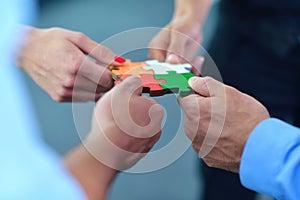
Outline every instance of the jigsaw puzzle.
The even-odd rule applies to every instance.
[[[189,64],[171,64],[164,62],[159,62],[156,60],[150,60],[143,62],[131,62],[130,60],[126,60],[125,64],[121,66],[110,66],[109,68],[112,72],[115,80],[115,84],[119,84],[123,80],[132,75],[140,77],[142,81],[143,85],[143,93],[149,93],[150,96],[163,96],[164,94],[175,93],[181,96],[185,96],[193,93],[193,90],[189,87],[188,82],[189,78],[193,77],[195,75],[190,72],[193,67]]]

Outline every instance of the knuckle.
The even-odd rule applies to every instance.
[[[58,95],[52,95],[51,97],[54,101],[59,102],[63,102],[64,100],[64,98]]]
[[[193,123],[188,123],[190,124],[185,124],[184,127],[185,133],[188,138],[192,141],[194,145],[198,144],[199,141],[203,139],[202,136],[203,132],[202,132],[197,124]]]
[[[214,167],[214,164],[208,160],[204,159],[204,161],[207,165],[209,167]]]
[[[199,110],[194,107],[196,106],[192,105],[188,105],[185,107],[185,111],[187,116],[189,120],[197,119],[197,118],[200,114]]]
[[[203,81],[200,82],[200,86],[202,90],[203,91],[207,93],[211,94],[211,91],[210,91],[212,88],[211,89],[212,83],[214,80],[213,78],[208,76],[209,77],[204,77]]]
[[[71,56],[70,61],[68,67],[68,73],[73,74],[77,74],[78,70],[79,72],[80,67],[82,64],[82,60],[77,57]]]
[[[52,27],[48,29],[45,29],[50,33],[54,34],[55,32],[55,34],[59,32],[62,32],[63,30],[63,29],[56,27]]]
[[[56,95],[60,98],[64,98],[68,97],[69,91],[67,88],[63,87],[62,87],[58,89]]]
[[[207,156],[206,156],[202,158],[204,162],[205,162],[207,166],[211,167],[215,167],[215,165],[213,161],[212,163],[212,159],[211,159]]]
[[[113,81],[112,76],[110,72],[104,72],[99,78],[99,82],[102,87],[107,88],[111,88],[113,85]]]
[[[239,91],[235,88],[231,86],[227,86],[226,88],[226,92],[230,94],[231,95],[233,95],[239,93]]]
[[[102,58],[112,58],[112,56],[111,51],[107,48],[103,46],[99,46],[100,50],[99,53],[99,57]]]
[[[211,161],[210,162],[209,160],[208,165],[209,167],[214,168],[218,168],[221,166],[216,163]]]
[[[80,32],[76,32],[75,31],[74,36],[76,43],[82,44],[80,43],[85,43],[87,39],[87,37],[84,33]]]
[[[77,76],[72,75],[70,76],[69,76],[62,81],[62,86],[70,88],[74,86],[75,82],[75,77]]]
[[[154,51],[152,50],[156,50],[156,48],[158,48],[162,45],[160,45],[158,36],[154,37],[156,38],[153,38],[151,42],[150,42],[148,46],[150,49],[150,50]]]
[[[212,77],[208,76],[207,76],[203,78],[205,84],[209,85],[210,83],[211,85],[211,81],[212,83],[214,79]]]
[[[200,152],[200,146],[194,142],[193,141],[192,146],[193,148],[196,153],[199,154]]]
[[[188,129],[190,128],[185,128],[185,133],[187,137],[191,140],[194,140],[192,139],[196,136],[195,135],[191,130]]]

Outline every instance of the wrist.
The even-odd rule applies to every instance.
[[[79,146],[66,156],[64,160],[67,168],[71,173],[78,181],[82,187],[85,191],[89,199],[105,199],[111,185],[114,179],[117,174],[117,170],[111,168],[105,165],[98,160],[83,146]]]
[[[186,17],[190,19],[192,19],[200,26],[202,26],[204,23],[206,19],[206,17],[210,9],[212,1],[210,0],[177,0],[176,2],[174,15],[173,16],[172,21],[174,21],[178,19],[179,18]]]
[[[28,48],[32,48],[33,40],[35,37],[39,29],[37,28],[25,25],[19,25],[19,31],[23,33],[24,35],[24,40],[20,43],[20,47],[17,52],[15,52],[16,57],[15,61],[15,65],[19,67],[21,69],[25,71],[29,71],[28,67],[30,67],[30,64],[26,61],[33,59],[26,55],[26,52]]]

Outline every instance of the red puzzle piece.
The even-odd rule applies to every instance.
[[[140,74],[143,86],[143,93],[149,93],[150,96],[160,96],[164,95],[164,88],[163,88],[159,85],[162,83],[164,83],[165,85],[166,81],[162,79],[156,80],[158,79],[155,79],[153,74]],[[127,78],[132,75],[126,74],[122,75],[117,76],[122,80],[126,79]],[[118,84],[121,82],[118,80],[114,82],[116,83],[114,84]]]

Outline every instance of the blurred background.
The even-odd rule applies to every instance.
[[[172,16],[174,4],[173,0],[129,0],[127,1],[117,0],[39,0],[39,16],[35,26],[42,28],[60,27],[84,33],[99,43],[113,35],[126,30],[134,28],[147,27],[162,27],[168,23]],[[199,199],[202,189],[201,175],[199,172],[199,164],[197,155],[189,148],[182,157],[170,166],[158,171],[144,174],[136,174],[124,173],[120,174],[114,183],[109,199],[113,200],[118,199],[129,199],[133,200],[138,199],[170,199],[174,200],[185,199],[194,200]],[[71,103],[56,103],[43,91],[24,73],[24,77],[32,95],[41,131],[47,143],[62,155],[80,142],[73,120],[72,107]],[[178,106],[174,95],[169,95],[157,99],[166,109],[168,116],[167,120],[162,133],[173,133],[177,131],[180,118],[180,110]],[[214,5],[204,30],[204,46],[207,46],[213,32],[218,13],[216,6]],[[174,135],[164,135],[161,139],[160,143],[168,143]],[[147,59],[142,56],[136,59],[142,60]],[[89,119],[86,119],[87,125],[89,127]]]

